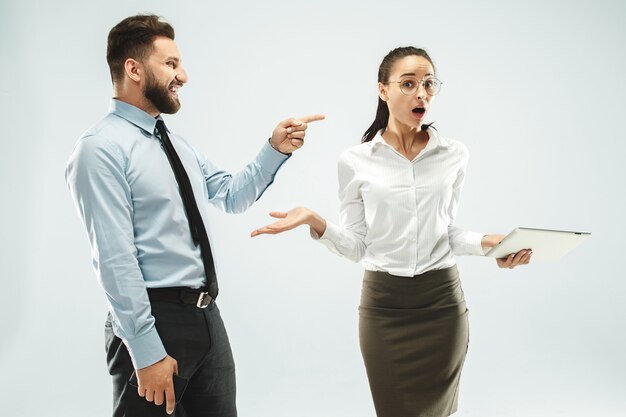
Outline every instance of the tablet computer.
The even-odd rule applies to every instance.
[[[557,260],[580,244],[590,236],[590,233],[569,231],[539,229],[518,227],[506,236],[500,243],[489,250],[485,255],[490,257],[499,258],[505,257],[512,253],[515,253],[523,249],[531,249],[533,253],[533,259],[546,260]]]

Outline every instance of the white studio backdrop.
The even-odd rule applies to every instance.
[[[396,46],[412,45],[428,49],[444,84],[431,115],[441,133],[465,142],[472,155],[457,224],[476,231],[506,233],[518,226],[590,231],[593,237],[558,263],[536,263],[511,271],[498,269],[492,259],[464,257],[457,259],[470,312],[471,342],[461,385],[459,417],[522,416],[623,416],[626,412],[626,305],[622,258],[626,137],[623,127],[626,92],[626,4],[622,1],[369,1],[265,2],[67,1],[45,2],[4,0],[0,3],[2,158],[0,337],[0,416],[110,416],[111,386],[105,363],[103,333],[106,304],[91,267],[89,245],[64,182],[63,168],[78,136],[107,112],[111,89],[105,55],[107,31],[124,17],[140,12],[155,12],[172,22],[190,81],[181,91],[183,106],[178,115],[166,117],[169,126],[187,138],[222,168],[237,171],[252,158],[280,119],[322,111],[328,119],[311,125],[306,144],[279,172],[276,182],[247,213],[229,216],[214,209],[210,227],[220,274],[220,304],[237,362],[239,414],[244,417],[371,417],[375,415],[358,346],[357,323],[362,267],[337,257],[312,240],[304,228],[285,235],[249,238],[250,231],[269,222],[268,212],[306,205],[334,221],[338,220],[336,161],[341,151],[357,143],[374,116],[376,104],[376,72],[383,55]]]

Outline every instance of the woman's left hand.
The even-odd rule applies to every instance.
[[[501,268],[505,268],[512,269],[520,265],[525,265],[529,263],[532,255],[532,250],[528,249],[523,249],[516,253],[508,255],[508,257],[496,259],[497,265]]]
[[[520,265],[525,265],[529,263],[532,255],[532,249],[523,249],[516,253],[511,254],[507,257],[496,259],[497,265],[501,268],[505,268],[512,269]],[[499,234],[484,235],[481,242],[482,248],[490,248],[495,246],[504,239],[505,235]]]

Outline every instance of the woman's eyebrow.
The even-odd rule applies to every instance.
[[[405,73],[400,76],[400,77],[409,76],[416,76],[416,74],[414,73]],[[429,76],[433,76],[435,75],[431,73],[427,73],[426,75],[425,73],[425,77]]]

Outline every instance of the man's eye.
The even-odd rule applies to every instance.
[[[171,61],[167,63],[167,65],[174,69],[176,68],[176,64],[172,61]]]

